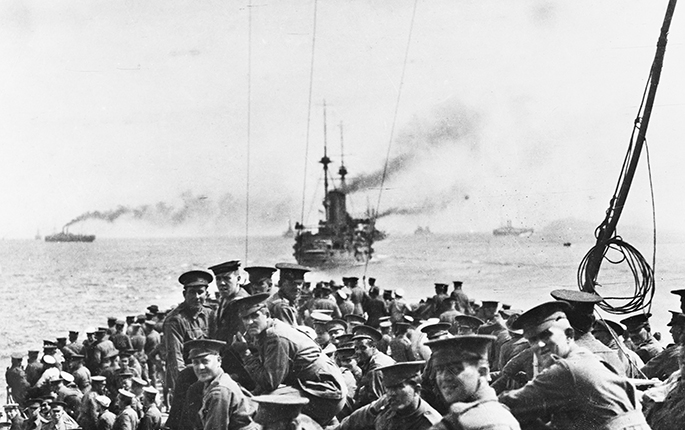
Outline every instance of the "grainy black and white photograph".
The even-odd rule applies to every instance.
[[[249,430],[636,429],[673,430],[685,427],[685,227],[682,188],[685,183],[685,9],[674,0],[587,1],[508,0],[146,0],[0,0],[0,332],[0,428],[15,430]]]

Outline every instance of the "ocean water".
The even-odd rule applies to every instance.
[[[92,243],[51,243],[29,240],[0,240],[0,367],[7,368],[11,352],[40,349],[43,339],[51,339],[77,329],[83,338],[86,327],[105,325],[107,316],[140,315],[150,303],[167,308],[182,301],[182,291],[177,279],[180,274],[190,269],[204,269],[213,264],[236,258],[248,264],[274,264],[281,261],[292,261],[292,240],[279,237],[250,238],[246,253],[245,238],[217,238],[141,239],[98,239]],[[557,288],[577,289],[576,274],[579,263],[592,243],[575,243],[565,248],[560,241],[534,236],[529,238],[497,237],[487,234],[445,235],[391,236],[375,245],[376,255],[370,264],[309,273],[307,278],[313,282],[334,279],[339,282],[342,275],[375,277],[380,288],[404,288],[408,301],[415,302],[433,294],[433,283],[461,280],[468,295],[480,300],[496,299],[523,310],[550,299],[549,292]],[[656,291],[652,307],[653,329],[663,333],[663,344],[671,341],[666,325],[670,317],[667,309],[678,309],[680,303],[670,290],[685,287],[685,244],[679,241],[659,244],[656,268]],[[603,295],[626,295],[632,293],[632,280],[624,265],[617,269],[604,264],[600,277]],[[651,263],[651,244],[635,244]],[[0,377],[0,400],[5,396],[5,379]],[[604,314],[608,318],[619,320],[620,316]]]

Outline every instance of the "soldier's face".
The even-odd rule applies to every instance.
[[[670,332],[675,343],[681,344],[681,338],[685,332],[682,325],[677,323],[677,324],[672,325],[670,328]]]
[[[649,339],[649,332],[643,327],[638,330],[629,332],[629,336],[632,342],[637,346],[638,346]]]
[[[285,297],[292,301],[296,301],[299,297],[302,286],[302,281],[283,280],[281,282],[280,289]]]
[[[366,339],[355,340],[355,357],[360,364],[364,364],[368,362],[371,358],[376,350],[376,348],[372,345],[370,340]]]
[[[268,324],[268,315],[266,309],[261,309],[241,317],[244,326],[248,335],[254,337],[258,336],[261,333],[267,328]]]
[[[206,382],[213,380],[222,371],[221,366],[221,358],[215,354],[209,354],[202,357],[194,358],[192,362],[193,369],[199,381]]]
[[[441,393],[448,404],[467,400],[475,394],[479,387],[482,370],[477,364],[462,361],[437,367],[436,376],[436,381]]]
[[[535,334],[526,335],[526,338],[537,356],[542,361],[546,361],[552,353],[563,358],[567,357],[570,352],[570,339],[567,334],[563,324],[553,325]]]
[[[229,272],[216,275],[215,280],[218,289],[220,293],[223,297],[228,298],[234,295],[238,291],[240,278],[239,271],[235,271]]]
[[[63,409],[61,405],[57,405],[52,407],[52,414],[55,420],[57,420],[61,418],[63,413]]]
[[[252,294],[267,293],[271,293],[272,283],[271,279],[263,279],[260,281],[256,282],[252,284]]]
[[[608,346],[611,342],[613,338],[609,332],[605,330],[598,330],[592,332],[593,336],[603,344]]]
[[[194,309],[200,308],[204,302],[206,294],[206,287],[202,286],[194,286],[190,287],[186,287],[183,294],[186,305]]]
[[[415,388],[411,384],[404,383],[386,388],[386,395],[388,399],[390,407],[394,410],[402,410],[412,406],[417,400],[418,395]]]

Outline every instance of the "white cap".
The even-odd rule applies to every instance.
[[[95,401],[105,408],[108,408],[111,402],[111,401],[108,396],[100,395],[95,397]]]
[[[56,360],[54,356],[50,355],[44,355],[42,358],[43,362],[51,365],[56,364]]]
[[[399,288],[395,290],[395,295],[398,297],[404,297],[405,293],[403,289]]]

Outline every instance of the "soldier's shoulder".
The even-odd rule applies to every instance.
[[[519,430],[520,427],[517,421],[506,406],[496,401],[487,401],[470,405],[463,408],[452,408],[450,412],[445,416],[446,420],[457,423],[466,429],[504,429]]]

